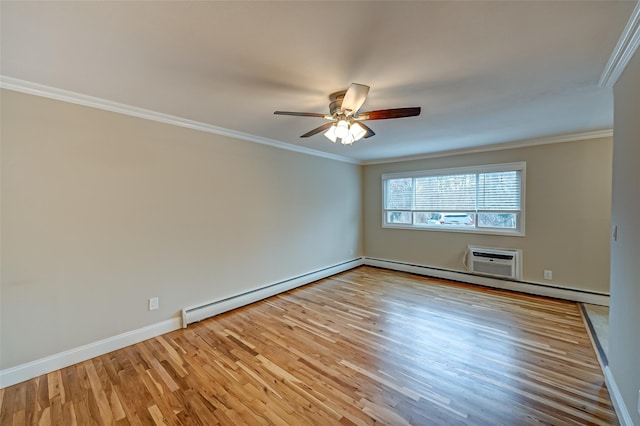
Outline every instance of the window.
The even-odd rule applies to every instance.
[[[519,235],[524,235],[524,188],[525,162],[405,173],[386,174],[382,176],[383,184],[383,227],[438,230]]]

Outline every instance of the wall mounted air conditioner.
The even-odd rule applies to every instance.
[[[487,275],[518,280],[521,278],[521,250],[511,250],[491,248],[469,246],[467,250],[466,262],[465,265],[470,272],[477,274]]]

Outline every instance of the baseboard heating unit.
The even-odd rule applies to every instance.
[[[298,287],[348,270],[362,265],[365,261],[361,258],[357,258],[326,267],[304,274],[277,282],[268,284],[246,292],[222,299],[183,309],[182,312],[182,325],[185,329],[187,325],[255,302]]]
[[[521,278],[521,250],[513,250],[490,248],[469,246],[467,250],[466,262],[465,265],[469,271],[473,273],[518,280]]]

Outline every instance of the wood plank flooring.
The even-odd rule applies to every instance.
[[[375,425],[618,425],[600,368],[576,303],[472,286],[367,267],[360,267],[290,292],[78,364],[5,389],[0,390],[1,425],[102,425]]]

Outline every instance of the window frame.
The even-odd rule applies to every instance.
[[[386,173],[381,175],[382,197],[382,228],[448,232],[453,232],[515,236],[525,236],[525,226],[526,196],[525,192],[526,184],[526,162],[506,163],[459,167],[395,173]],[[515,229],[485,227],[478,227],[478,213],[486,212],[477,208],[473,211],[455,211],[462,213],[472,213],[474,220],[474,228],[466,228],[456,227],[452,228],[425,224],[400,224],[387,222],[387,213],[400,211],[405,212],[410,212],[413,220],[413,214],[420,211],[413,209],[409,210],[395,209],[386,209],[386,181],[391,179],[414,178],[438,176],[500,172],[507,171],[520,171],[520,210],[517,214],[516,225]],[[447,213],[439,211],[436,213]]]

